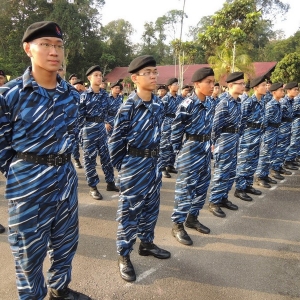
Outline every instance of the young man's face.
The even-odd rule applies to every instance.
[[[239,95],[243,94],[243,93],[245,89],[245,83],[243,79],[239,80],[238,80],[234,82],[229,83],[228,85],[229,89],[229,93],[237,95]]]
[[[44,38],[39,38],[32,41],[28,43],[23,43],[23,47],[26,53],[31,59],[33,67],[35,66],[50,72],[57,72],[60,67],[61,67],[64,56],[63,40],[55,37],[42,37]]]
[[[296,87],[295,88],[287,90],[287,93],[288,97],[293,98],[295,98],[299,93],[299,89],[300,88]]]
[[[173,93],[171,92],[177,93],[179,88],[178,82],[176,82],[168,86],[170,92]]]
[[[214,86],[213,93],[214,96],[218,96],[220,92],[220,87],[218,86]]]
[[[77,77],[73,76],[69,81],[71,85],[74,85],[75,81],[77,81]]]
[[[143,90],[151,91],[155,90],[157,82],[158,74],[157,68],[155,67],[146,67],[144,68],[136,73],[137,74],[132,74],[131,77],[132,81],[137,85],[137,88],[139,88]]]
[[[111,91],[112,95],[119,95],[120,93],[120,86],[116,86],[112,88]]]
[[[184,88],[186,89],[182,89],[181,94],[183,97],[186,97],[188,94],[190,90],[189,88]]]
[[[91,85],[99,86],[99,88],[102,82],[102,72],[98,71],[94,71],[93,73],[88,76],[88,78],[91,83]]]
[[[0,86],[3,86],[6,82],[6,80],[5,76],[1,75],[0,76]]]
[[[267,91],[269,91],[269,89],[271,85],[272,84],[268,83],[266,85]]]
[[[260,95],[265,95],[267,92],[267,86],[266,82],[263,82],[258,85],[259,86],[254,87],[254,90]]]
[[[161,96],[161,98],[165,96],[167,92],[166,89],[159,89],[157,93],[160,98]]]
[[[215,80],[214,76],[209,76],[205,78],[200,82],[197,82],[195,83],[196,87],[203,95],[207,96],[211,96],[214,89]]]
[[[273,92],[272,91],[273,97],[277,100],[279,100],[284,97],[285,93],[284,92],[283,86],[282,88],[280,88],[277,90]]]

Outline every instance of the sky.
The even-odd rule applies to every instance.
[[[107,0],[102,11],[102,23],[104,26],[111,22],[119,19],[123,19],[131,23],[133,27],[136,31],[131,40],[138,43],[144,30],[143,26],[145,22],[155,22],[157,18],[161,17],[170,10],[182,10],[184,1],[182,0],[118,0]],[[222,8],[224,0],[211,0],[207,1],[199,0],[186,0],[185,7],[185,12],[188,16],[188,18],[184,19],[182,40],[184,41],[189,39],[185,37],[190,25],[195,27],[202,17],[214,14],[218,10]],[[285,3],[290,4],[290,11],[285,15],[286,21],[277,20],[273,29],[277,30],[281,29],[285,32],[285,36],[288,37],[294,34],[300,27],[300,20],[299,16],[300,4],[300,0],[281,0]],[[176,37],[179,38],[179,30]]]

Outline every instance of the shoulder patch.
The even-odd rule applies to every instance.
[[[184,102],[183,100],[181,105],[186,108],[186,107],[193,101],[189,98],[185,99],[184,98]]]

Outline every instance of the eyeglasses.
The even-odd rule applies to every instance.
[[[246,83],[243,82],[239,83],[234,82],[232,83],[238,85],[242,86],[246,86]]]
[[[151,72],[153,71],[146,71],[142,73],[137,73],[136,75],[140,76],[144,76],[149,77],[151,75],[155,76],[159,76],[159,73],[156,71]]]
[[[45,50],[49,50],[53,47],[55,50],[62,51],[64,49],[64,45],[58,45],[47,43],[31,43],[39,46],[43,49]]]

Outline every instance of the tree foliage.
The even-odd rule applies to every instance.
[[[284,57],[276,66],[275,70],[272,74],[271,79],[274,82],[281,82],[285,83],[293,81],[300,82],[300,55],[296,52],[285,55]]]

